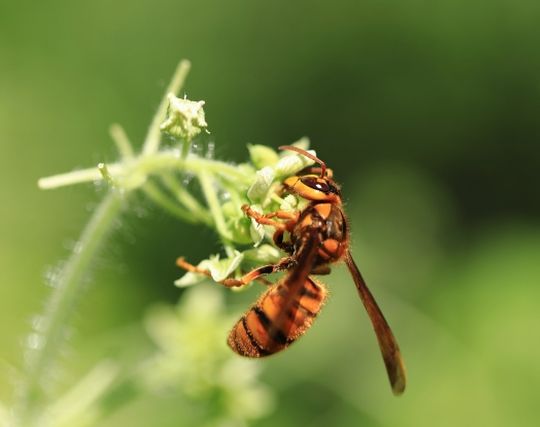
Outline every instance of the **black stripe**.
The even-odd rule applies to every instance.
[[[270,273],[274,272],[274,265],[268,265],[259,268],[256,270],[258,274],[270,274]]]
[[[286,335],[280,330],[278,329],[270,329],[269,334],[270,338],[278,344],[282,345],[286,345],[289,342]]]
[[[242,323],[245,330],[248,338],[253,347],[254,347],[258,350],[261,355],[266,355],[270,353],[262,347],[255,339],[250,331],[246,322],[246,316],[245,316],[243,317],[242,318]]]
[[[318,314],[313,312],[312,311],[305,307],[300,303],[301,302],[297,300],[293,302],[293,307],[297,309],[301,309],[305,312],[308,317],[314,317]]]
[[[287,338],[285,334],[280,330],[272,326],[274,326],[271,321],[263,310],[259,306],[255,306],[253,309],[259,320],[268,334],[270,338],[278,344],[283,345],[287,344]]]
[[[267,315],[266,314],[259,306],[255,306],[254,308],[253,306],[253,310],[257,316],[262,325],[263,325],[264,329],[268,331],[269,327],[271,326],[271,322]]]
[[[293,307],[292,307],[287,311],[287,315],[290,321],[295,321],[296,316],[296,312],[299,311]]]
[[[320,301],[320,293],[316,293],[311,291],[312,290],[307,289],[307,286],[304,286],[301,291],[300,294],[303,298],[304,296],[313,299],[317,301]]]

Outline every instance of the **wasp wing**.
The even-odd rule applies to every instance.
[[[384,317],[373,296],[367,286],[349,251],[347,252],[345,260],[355,283],[359,294],[365,308],[370,318],[377,337],[381,352],[392,388],[394,394],[398,395],[404,392],[406,384],[406,373],[405,368],[399,347],[390,327]]]
[[[307,331],[324,304],[327,294],[326,289],[308,276],[311,271],[315,262],[318,249],[317,239],[314,234],[308,233],[305,238],[296,256],[296,264],[285,277],[265,292],[258,300],[241,318],[233,328],[228,337],[228,344],[238,354],[248,357],[262,357],[276,353],[286,348]]]

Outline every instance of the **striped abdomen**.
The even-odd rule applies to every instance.
[[[228,339],[229,346],[238,354],[248,357],[263,357],[280,351],[287,347],[304,333],[309,328],[325,302],[327,291],[322,285],[315,283],[311,278],[306,278],[302,286],[295,286],[294,290],[285,282],[278,283],[263,294],[254,306],[250,308],[236,324],[230,333]]]

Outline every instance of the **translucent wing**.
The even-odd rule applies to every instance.
[[[406,383],[406,373],[399,347],[390,327],[384,317],[373,296],[369,290],[349,251],[348,251],[345,258],[346,263],[350,271],[356,285],[360,297],[373,325],[391,385],[394,394],[398,395],[402,394],[405,389]]]

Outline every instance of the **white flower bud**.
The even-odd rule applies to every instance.
[[[205,101],[191,101],[187,99],[178,98],[173,93],[168,94],[169,106],[167,113],[167,117],[160,127],[163,132],[167,132],[173,136],[190,141],[201,132],[202,129],[206,129],[207,125],[203,108]]]
[[[314,163],[313,160],[301,155],[297,154],[293,154],[282,157],[278,162],[275,167],[275,172],[276,176],[280,177],[284,177],[291,176],[295,174],[306,167]],[[313,155],[316,156],[315,150],[309,150],[308,152]]]

